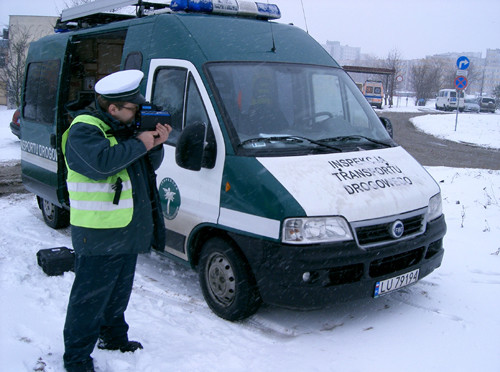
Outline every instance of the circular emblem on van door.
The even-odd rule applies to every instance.
[[[403,234],[404,232],[404,225],[402,221],[398,220],[394,222],[393,222],[390,227],[389,232],[392,238],[396,239],[400,238]]]
[[[159,187],[159,191],[163,214],[168,220],[172,220],[176,217],[179,210],[181,204],[181,200],[180,193],[178,187],[174,181],[170,178],[166,178],[161,181]]]

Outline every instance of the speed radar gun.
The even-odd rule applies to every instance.
[[[136,126],[138,131],[154,131],[158,123],[164,125],[168,124],[169,126],[171,122],[171,116],[169,112],[162,110],[162,107],[147,102],[140,105],[136,118]]]

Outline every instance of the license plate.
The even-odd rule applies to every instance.
[[[414,283],[418,281],[419,273],[419,268],[410,272],[391,278],[381,281],[377,282],[375,286],[375,290],[374,295],[375,298],[386,294],[399,289],[408,285]]]

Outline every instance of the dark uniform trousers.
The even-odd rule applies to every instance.
[[[124,314],[131,294],[137,258],[137,254],[124,254],[120,255],[76,256],[75,265],[75,279],[71,291],[64,330],[65,349],[64,360],[66,366],[88,361],[99,337],[106,343],[122,345],[128,341],[127,331],[129,327],[125,320]]]

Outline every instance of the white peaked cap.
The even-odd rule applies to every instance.
[[[111,74],[99,80],[95,86],[95,91],[109,101],[118,101],[129,102],[139,104],[144,103],[145,99],[140,93],[139,86],[144,76],[143,72],[139,70],[123,70]]]

